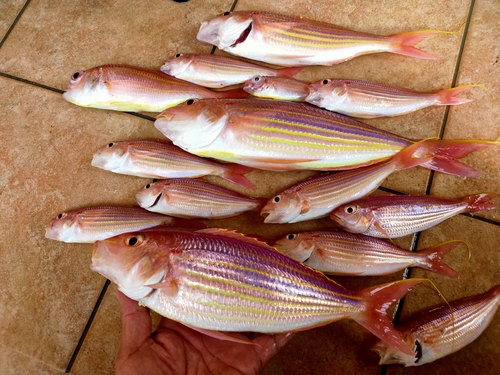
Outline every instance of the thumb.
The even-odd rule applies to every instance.
[[[117,298],[119,303],[121,315],[121,321],[122,325],[121,334],[120,355],[127,357],[139,347],[143,345],[148,338],[150,338],[152,329],[152,323],[149,311],[146,307],[139,306],[138,302],[131,299],[118,290],[117,293]]]

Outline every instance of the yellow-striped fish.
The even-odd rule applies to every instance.
[[[245,82],[244,90],[252,95],[256,97],[291,101],[304,102],[309,93],[308,87],[309,83],[288,77],[276,77],[256,75],[249,80]]]
[[[91,268],[117,284],[120,291],[162,315],[198,330],[273,333],[303,330],[327,324],[345,318],[353,319],[384,341],[405,353],[413,353],[397,334],[387,314],[389,306],[423,280],[403,280],[356,291],[348,290],[322,274],[278,252],[267,244],[230,231],[211,229],[193,232],[181,231],[159,231],[149,230],[121,235],[104,241],[97,241],[94,245]],[[230,339],[222,333],[217,336]]]
[[[388,52],[425,59],[437,59],[436,57],[415,48],[414,45],[431,35],[442,32],[434,30],[426,30],[383,36],[353,31],[329,23],[316,21],[300,16],[295,17],[265,12],[253,11],[228,12],[203,22],[197,36],[198,40],[211,44],[229,53],[259,61],[285,66],[326,65],[331,65],[347,61],[361,55],[382,52]]]

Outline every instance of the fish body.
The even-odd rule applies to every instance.
[[[261,169],[284,171],[297,169],[324,170],[350,169],[373,164],[388,159],[416,142],[389,132],[381,130],[348,117],[303,103],[258,99],[191,99],[182,104],[164,111],[156,118],[155,127],[175,144],[185,150],[199,156],[208,157]],[[493,141],[450,141],[429,139],[422,142],[421,147],[413,154],[413,158],[431,158],[423,167],[467,177],[480,176],[481,173],[455,160],[455,156],[462,157],[471,152],[498,143]]]
[[[359,233],[370,236],[382,238],[397,238],[425,230],[438,224],[445,220],[461,213],[469,213],[496,208],[496,204],[488,202],[492,199],[496,198],[499,194],[478,194],[456,199],[445,199],[432,196],[401,196],[397,195],[368,197],[342,205],[332,211],[330,218],[346,231],[353,233]]]
[[[148,184],[136,194],[136,198],[139,205],[149,211],[155,212],[171,216],[183,218],[203,218],[207,219],[232,217],[247,211],[255,209],[261,205],[259,200],[253,199],[228,189],[195,179],[179,178],[175,179],[161,180]]]
[[[149,228],[160,225],[180,225],[183,221],[178,219],[150,212],[140,207],[98,206],[96,207],[87,207],[61,213],[46,225],[46,230],[45,237],[51,239],[71,243],[92,243],[97,240],[105,239],[123,233]]]
[[[174,106],[191,98],[212,98],[245,97],[249,95],[241,90],[234,90],[217,92],[164,74],[156,71],[124,65],[105,65],[74,73],[63,97],[68,101],[79,106],[115,110],[137,112],[141,111],[150,112],[160,112],[165,109]]]
[[[256,187],[243,175],[253,170],[250,168],[235,164],[222,164],[195,156],[166,141],[154,140],[137,140],[135,141],[111,142],[94,153],[92,161],[93,166],[121,174],[131,175],[140,177],[161,179],[170,178],[190,178],[211,175],[215,175],[250,189]]]
[[[303,68],[288,68],[274,69],[226,56],[210,54],[178,54],[165,62],[161,69],[162,72],[180,79],[194,83],[204,87],[219,88],[242,83],[250,79],[255,75],[268,76],[281,76],[290,77],[298,73]]]
[[[413,347],[414,354],[410,355],[401,353],[393,348],[389,348],[382,342],[378,342],[373,348],[381,357],[380,364],[402,364],[406,366],[419,366],[436,360],[458,351],[472,342],[482,334],[492,320],[500,304],[500,286],[496,285],[486,292],[482,294],[453,301],[448,305],[439,306],[428,311],[415,314],[404,321],[398,329],[407,343]]]
[[[427,59],[437,58],[413,47],[417,43],[429,36],[440,32],[431,30],[420,31],[384,36],[353,31],[342,27],[324,22],[315,21],[306,17],[296,16],[289,16],[272,13],[255,11],[239,11],[237,12],[227,12],[222,15],[203,22],[198,32],[197,39],[203,42],[211,44],[229,53],[259,61],[285,66],[326,65],[327,66],[347,61],[361,55],[382,52],[389,52]]]
[[[420,267],[452,277],[459,277],[458,273],[442,262],[441,258],[458,245],[462,241],[451,241],[435,247],[414,252],[407,251],[391,243],[372,237],[340,231],[315,231],[289,234],[275,242],[276,249],[288,256],[326,274],[345,276],[369,276],[390,274],[409,267]]]
[[[273,77],[257,75],[245,82],[244,90],[252,95],[256,97],[291,101],[304,102],[309,93],[307,88],[309,84],[305,82],[291,78],[285,77]]]
[[[406,114],[424,108],[437,105],[455,105],[469,102],[472,100],[455,96],[475,85],[467,85],[434,92],[420,92],[404,88],[359,80],[333,79],[325,79],[311,84],[308,88],[309,93],[305,101],[320,107],[339,113],[358,118],[372,118],[384,116],[396,116]]]
[[[347,290],[322,274],[287,257],[265,243],[229,231],[212,229],[194,232],[136,232],[95,243],[92,258],[92,269],[116,283],[123,293],[164,316],[197,329],[224,331],[246,331],[272,333],[302,330],[326,324],[344,318],[354,319],[383,340],[411,354],[406,344],[402,346],[387,315],[387,307],[422,280],[406,280],[357,291]]]

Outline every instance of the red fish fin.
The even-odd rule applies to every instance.
[[[244,337],[244,336],[240,338],[234,337],[227,333],[199,328],[187,325],[186,324],[187,327],[210,337],[215,338],[221,340],[229,341],[242,344],[255,345],[257,345],[248,338]]]
[[[401,337],[393,325],[387,314],[387,310],[389,306],[404,296],[415,286],[424,280],[408,279],[368,288],[359,292],[366,301],[366,309],[358,315],[352,318],[390,346],[395,348],[402,352],[410,355],[414,355],[414,353]]]
[[[472,99],[456,97],[456,95],[468,90],[476,85],[465,85],[443,90],[437,91],[435,94],[439,96],[440,101],[437,105],[456,105],[465,103],[473,101]]]
[[[249,235],[245,235],[236,231],[227,229],[217,228],[208,228],[197,231],[197,233],[207,234],[226,237],[238,240],[239,241],[258,246],[266,248],[270,250],[276,251],[276,249],[268,244],[263,240],[254,237]]]
[[[217,97],[220,98],[230,98],[234,99],[243,98],[247,98],[251,96],[251,95],[239,87],[238,89],[227,90],[223,91],[217,91]]]
[[[287,77],[292,77],[300,72],[304,67],[289,67],[287,68],[283,68],[276,70],[278,71],[280,75]]]
[[[431,30],[422,30],[420,31],[411,32],[396,34],[390,36],[392,43],[390,52],[403,55],[424,59],[435,60],[440,59],[437,57],[422,51],[413,46],[430,36],[441,32],[443,31]]]
[[[416,152],[414,156],[432,156],[432,160],[421,166],[441,172],[464,177],[477,177],[482,176],[482,172],[476,170],[456,160],[462,158],[471,153],[493,145],[500,145],[499,139],[495,141],[475,140],[449,140],[427,139],[421,143],[420,149]]]
[[[301,211],[300,212],[301,215],[309,212],[311,208],[311,206],[310,202],[306,199],[304,199],[302,198],[300,202]]]
[[[468,196],[461,199],[461,201],[468,204],[465,212],[471,213],[484,210],[489,210],[494,209],[498,206],[494,203],[487,203],[491,200],[499,196],[499,194],[491,193],[493,194],[480,194]]]
[[[178,292],[178,287],[176,283],[172,280],[167,280],[157,283],[146,285],[146,286],[151,288],[154,289],[161,289],[162,292],[171,297],[176,296]]]
[[[225,171],[221,177],[227,180],[246,188],[251,189],[255,189],[255,185],[243,175],[253,171],[255,169],[248,167],[233,163],[234,164],[230,164],[224,165]]]
[[[392,241],[391,237],[390,236],[386,230],[381,225],[379,221],[375,220],[373,223],[374,228],[378,230],[381,233],[387,238],[391,240]]]
[[[464,242],[462,241],[450,241],[433,247],[420,250],[418,253],[427,257],[427,265],[422,267],[431,271],[455,278],[459,278],[460,274],[456,271],[444,263],[443,264],[442,258],[449,252],[455,248],[459,244]]]

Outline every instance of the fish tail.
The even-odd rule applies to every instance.
[[[470,85],[465,85],[452,88],[438,91],[435,94],[439,96],[439,103],[436,105],[455,105],[467,103],[472,101],[472,99],[457,97],[457,95],[463,92],[468,90],[472,87],[479,86],[474,84],[468,84]]]
[[[464,242],[456,239],[456,241],[449,241],[439,245],[429,248],[418,251],[418,253],[426,257],[426,264],[421,266],[424,268],[432,271],[438,273],[451,277],[455,278],[459,278],[460,274],[456,271],[444,263],[442,259],[446,254],[455,248],[459,244]]]
[[[251,181],[247,179],[244,175],[254,170],[253,168],[252,168],[237,164],[226,164],[224,172],[221,177],[236,184],[249,189],[255,189],[255,185]]]
[[[483,173],[471,167],[464,164],[457,160],[466,156],[471,153],[493,145],[500,145],[500,138],[495,141],[475,140],[448,140],[428,139],[421,143],[420,149],[416,152],[414,156],[433,156],[429,162],[422,164],[423,167],[445,173],[465,177],[481,177]]]
[[[461,199],[462,202],[467,203],[467,206],[465,212],[471,213],[484,210],[489,210],[494,209],[498,206],[494,203],[489,203],[490,200],[495,198],[499,196],[499,194],[491,193],[486,193],[484,194],[480,194],[472,195],[465,197]]]
[[[216,91],[216,97],[219,98],[223,98],[238,99],[242,98],[242,99],[250,97],[250,94],[240,88],[236,89],[234,89],[222,91]]]
[[[288,77],[292,77],[299,73],[304,67],[287,67],[289,68],[284,68],[278,69],[279,74]]]
[[[362,312],[352,317],[351,318],[360,324],[390,346],[410,355],[414,355],[414,352],[402,338],[393,325],[387,313],[389,306],[404,296],[415,286],[422,282],[424,279],[407,279],[381,285],[364,289],[359,292],[365,300],[366,305],[366,309]]]
[[[424,164],[432,160],[432,156],[425,155],[419,156],[417,152],[421,146],[422,142],[426,140],[415,143],[404,149],[392,157],[391,162],[395,163],[396,170],[402,170],[410,168]]]
[[[409,32],[392,35],[390,36],[391,42],[391,47],[390,52],[394,53],[418,58],[431,60],[435,60],[440,59],[433,55],[429,54],[414,47],[418,43],[430,36],[438,33],[442,33],[445,31],[433,30],[422,30],[420,31]]]

